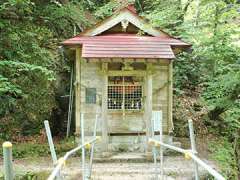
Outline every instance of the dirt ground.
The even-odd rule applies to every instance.
[[[100,160],[93,164],[93,169],[91,179],[98,180],[125,180],[136,179],[141,180],[152,179],[156,179],[156,171],[159,175],[159,163],[157,169],[152,162],[141,161],[137,163],[138,159],[142,155],[136,154],[122,153],[117,155],[116,155],[107,160],[101,162]],[[193,178],[194,174],[194,163],[190,160],[185,160],[183,156],[164,156],[164,180],[170,180],[174,179],[179,180],[189,180]],[[14,168],[16,172],[22,174],[28,172],[50,172],[53,168],[52,162],[50,158],[39,158],[35,159],[27,158],[29,159],[14,160]],[[77,157],[69,159],[66,165],[62,170],[62,174],[64,177],[64,179],[77,180],[81,178],[81,171],[82,173],[81,164],[81,159]],[[202,168],[199,168],[201,176],[205,176],[207,174]],[[216,167],[214,163],[210,161],[204,160],[213,167]],[[2,170],[2,160],[0,163],[1,166],[0,171]],[[38,177],[39,180],[44,178]]]

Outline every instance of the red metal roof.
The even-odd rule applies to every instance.
[[[116,57],[121,58],[162,58],[171,59],[175,58],[174,54],[170,46],[188,46],[190,45],[180,40],[169,37],[169,38],[158,37],[146,36],[139,36],[131,34],[118,34],[116,35],[93,36],[91,37],[77,36],[63,42],[64,45],[82,45],[82,57],[89,58],[112,58]]]
[[[168,45],[145,44],[138,45],[134,44],[124,44],[120,44],[117,42],[109,44],[108,42],[104,42],[100,44],[96,44],[92,42],[90,43],[83,44],[82,55],[82,57],[87,58],[104,58],[104,57],[108,58],[112,58],[116,57],[121,58],[168,58],[170,59],[175,58],[174,54],[172,51],[171,47]]]

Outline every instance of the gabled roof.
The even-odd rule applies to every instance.
[[[146,22],[146,20],[139,16],[136,12],[135,8],[131,5],[128,6],[117,11],[111,16],[107,18],[103,21],[99,23],[98,23],[93,27],[84,31],[78,35],[81,36],[94,36],[98,35],[115,26],[125,20],[126,21],[127,21],[149,35],[153,36],[157,36],[166,37],[170,36],[170,35],[163,31],[153,27],[152,26],[150,23]]]
[[[176,58],[172,50],[172,47],[189,47],[189,44],[173,37],[163,31],[154,28],[137,14],[135,10],[131,5],[118,11],[112,16],[108,18],[94,27],[85,31],[74,37],[64,41],[62,44],[67,46],[71,46],[82,45],[82,57],[89,58],[112,58],[116,57],[121,58],[158,58],[171,59]],[[134,34],[127,32],[123,32],[119,34],[108,32],[108,30],[123,22],[122,21],[130,23],[139,29],[143,31],[149,35],[140,35]]]

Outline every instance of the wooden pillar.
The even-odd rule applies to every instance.
[[[108,96],[107,98],[108,84],[108,77],[107,75],[108,65],[107,63],[103,63],[102,66],[103,75],[102,90],[102,151],[104,152],[108,151],[108,126],[107,111],[108,103],[107,105]]]
[[[80,124],[81,102],[81,50],[82,49],[78,48],[76,50],[75,68],[75,79],[76,79],[74,84],[75,86],[75,120],[76,124],[75,135],[78,136],[80,135]]]
[[[173,99],[173,63],[171,60],[169,64],[168,79],[169,83],[168,90],[168,132],[171,133],[172,133],[172,132],[174,128],[172,115]]]
[[[152,64],[147,64],[147,73],[145,81],[145,98],[146,96],[145,103],[145,109],[144,114],[146,126],[146,139],[148,143],[148,139],[153,135],[152,132],[152,119],[151,121],[152,115]],[[150,149],[147,145],[147,151],[150,151]]]

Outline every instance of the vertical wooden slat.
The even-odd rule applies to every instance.
[[[76,74],[75,89],[75,115],[76,127],[75,131],[76,135],[80,135],[80,119],[81,103],[81,49],[79,48],[77,48],[76,51],[75,69]]]
[[[145,109],[144,114],[146,125],[146,139],[148,143],[149,138],[152,137],[152,120],[151,122],[152,114],[152,65],[153,64],[149,63],[147,65],[147,74],[145,84],[145,95],[146,99],[145,100]],[[147,151],[150,151],[149,147],[147,147]]]
[[[108,78],[107,74],[108,64],[106,63],[102,63],[103,78],[102,91],[102,151],[107,151],[108,149],[108,127],[107,110],[107,100],[108,82]]]
[[[174,62],[170,61],[169,66],[168,80],[169,80],[168,96],[168,130],[170,134],[174,129],[172,114],[173,100],[173,74],[172,75],[173,71],[173,63]]]

